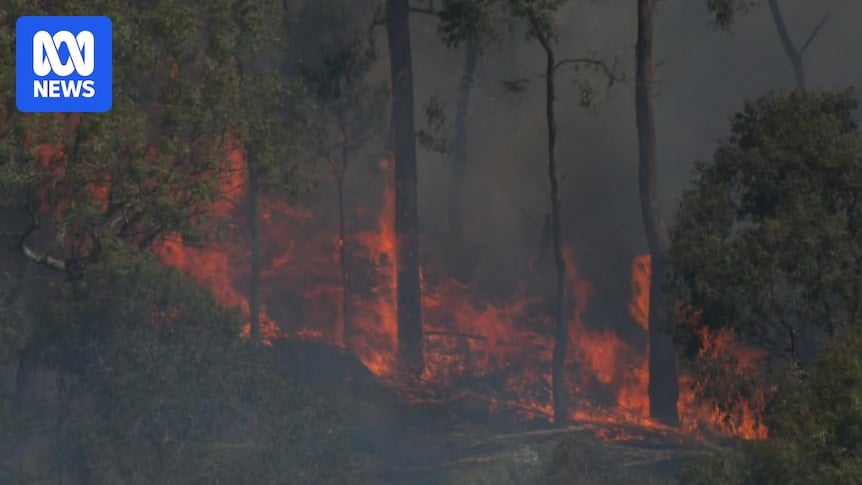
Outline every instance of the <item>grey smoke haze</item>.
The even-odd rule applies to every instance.
[[[540,252],[541,228],[547,210],[546,135],[543,82],[544,54],[538,44],[525,42],[521,30],[514,39],[504,35],[499,45],[488,48],[479,65],[470,108],[465,230],[485,287],[509,291],[522,276],[527,260]],[[793,88],[794,79],[765,4],[736,22],[731,34],[713,30],[704,0],[664,0],[659,2],[655,52],[659,62],[657,114],[660,154],[660,184],[665,215],[670,220],[681,193],[690,182],[694,160],[709,159],[718,141],[727,134],[730,116],[740,108],[743,102],[772,90]],[[637,193],[637,141],[635,129],[633,84],[629,81],[604,91],[593,113],[581,108],[573,73],[562,68],[558,75],[559,154],[565,178],[563,184],[564,233],[575,253],[580,270],[597,288],[588,320],[599,325],[625,321],[632,256],[646,252]],[[831,16],[804,57],[808,83],[811,90],[860,84],[862,39],[858,29],[862,3],[855,0],[782,0],[784,18],[796,43],[801,44],[826,12]],[[560,39],[557,48],[558,58],[592,56],[611,62],[616,56],[620,71],[633,75],[636,6],[633,0],[570,1],[559,17]],[[438,38],[435,18],[416,14],[411,21],[417,129],[426,125],[422,105],[434,95],[444,103],[450,137],[465,49],[447,49]],[[420,211],[424,259],[432,263],[443,259],[447,247],[446,216],[450,159],[420,148]],[[379,150],[366,161],[356,161],[348,179],[348,198],[355,200],[380,194],[368,190],[367,173],[380,155]],[[381,27],[378,42],[383,54],[372,75],[377,83],[387,80],[386,39]],[[529,78],[528,91],[518,94],[505,93],[500,81]]]
[[[659,61],[657,115],[660,151],[662,204],[669,219],[681,194],[690,181],[694,160],[709,159],[719,140],[727,134],[730,116],[747,100],[771,90],[794,88],[794,78],[765,5],[737,21],[731,34],[713,30],[704,0],[663,0],[658,5],[656,57]],[[547,210],[546,131],[541,74],[545,59],[540,47],[519,37],[514,44],[506,38],[480,61],[469,126],[468,229],[485,273],[514,274],[538,249],[538,228]],[[584,274],[595,283],[598,297],[591,312],[596,319],[616,318],[629,289],[628,275],[632,256],[646,251],[639,209],[637,189],[637,141],[635,129],[633,84],[616,85],[606,92],[593,113],[578,107],[578,89],[571,85],[571,73],[562,69],[558,74],[559,150],[565,177],[563,185],[564,230]],[[858,33],[862,2],[850,0],[786,0],[781,2],[786,23],[797,44],[801,44],[824,14],[831,16],[805,55],[805,65],[810,89],[857,85],[862,75],[862,36]],[[616,0],[601,2],[570,2],[560,17],[559,57],[578,57],[591,54],[610,61],[617,56],[621,70],[630,75],[634,72],[635,1]],[[420,16],[413,21],[417,106],[434,94],[447,102],[448,114],[453,113],[464,50],[447,50],[436,38],[434,21]],[[448,160],[420,150],[421,219],[428,241],[426,255],[445,240],[445,212]],[[530,78],[528,91],[520,95],[504,94],[498,80]],[[423,125],[422,112],[417,108],[417,123]]]

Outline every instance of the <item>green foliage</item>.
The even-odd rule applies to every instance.
[[[293,41],[299,48],[288,56],[297,67],[301,78],[318,104],[313,116],[315,128],[311,138],[315,140],[315,156],[329,160],[336,171],[342,175],[351,153],[380,131],[383,124],[388,93],[385,85],[371,85],[367,78],[378,56],[373,34],[363,20],[363,13],[369,9],[367,3],[342,0],[326,0],[306,3],[298,14],[298,25],[293,32]]]
[[[788,327],[807,326],[832,332],[843,326],[858,324],[858,274],[862,269],[862,162],[862,142],[850,115],[856,104],[849,92],[815,94],[797,93],[769,95],[748,104],[733,120],[731,137],[717,150],[713,164],[698,164],[695,188],[684,195],[673,236],[672,258],[678,298],[703,312],[703,322],[714,327],[733,325],[749,342],[766,345],[788,339]]]
[[[466,43],[481,53],[484,45],[498,39],[500,34],[499,30],[500,20],[504,18],[506,13],[505,3],[498,0],[443,0],[439,17],[438,32],[445,43],[449,48],[458,47],[461,43]]]
[[[39,370],[25,382],[57,381],[54,393],[23,404],[31,409],[8,408],[10,396],[0,396],[0,430],[16,443],[39,442],[40,427],[57,421],[58,439],[48,464],[28,451],[18,452],[4,440],[0,466],[16,458],[19,471],[67,475],[84,482],[181,483],[341,482],[347,472],[344,432],[337,409],[281,377],[270,354],[240,338],[241,312],[226,310],[192,281],[160,266],[151,253],[139,252],[167,233],[180,233],[186,242],[206,236],[212,202],[224,196],[224,183],[245,168],[232,153],[246,146],[253,154],[256,171],[268,188],[289,189],[298,179],[310,111],[303,84],[285,73],[285,20],[282,2],[154,0],[143,10],[137,3],[121,0],[38,2],[11,0],[0,11],[0,49],[13,53],[15,20],[22,15],[105,14],[113,20],[114,104],[108,113],[83,115],[21,114],[14,107],[14,56],[0,56],[0,130],[0,201],[4,209],[29,215],[31,227],[54,225],[67,262],[86,259],[75,285],[55,285],[59,294],[40,315],[17,314],[17,306],[5,306],[0,327],[0,365],[26,349],[27,363]],[[5,425],[14,420],[22,429]]]
[[[811,375],[794,376],[788,380],[775,405],[774,417],[769,420],[772,439],[756,446],[752,456],[759,480],[770,480],[775,483],[809,482],[819,480],[829,483],[859,483],[862,479],[862,382],[862,332],[855,328],[851,333],[831,340],[822,350]]]
[[[595,111],[607,89],[624,79],[624,74],[617,72],[617,60],[610,65],[593,54],[577,58],[562,58],[555,56],[554,45],[558,39],[554,17],[567,0],[528,1],[524,0],[510,0],[508,4],[512,15],[524,21],[527,26],[526,40],[536,39],[548,54],[555,57],[554,72],[564,67],[570,68],[577,76],[571,82],[578,89],[579,105],[589,111]],[[529,79],[503,80],[503,88],[506,92],[516,94],[527,90]]]
[[[295,48],[291,38],[291,29],[281,1],[258,2],[248,1],[235,9],[243,13],[235,20],[242,30],[233,46],[241,82],[240,99],[233,117],[232,134],[246,149],[245,163],[254,165],[259,190],[270,195],[296,195],[308,188],[306,170],[313,157],[309,153],[308,135],[313,132],[312,115],[314,107],[310,93],[302,78],[296,75],[286,61],[284,53]]]
[[[759,4],[761,0],[707,0],[707,6],[714,19],[714,24],[717,28],[725,30],[730,30],[737,16],[741,14],[746,14]]]
[[[704,344],[692,330],[701,325],[734,328],[738,337],[769,352],[771,365],[739,373],[739,356],[729,352],[702,352],[692,365],[699,395],[716,400],[722,409],[759,393],[769,393],[764,421],[770,432],[766,441],[747,443],[737,451],[702,456],[680,473],[683,483],[852,483],[862,480],[859,452],[862,447],[862,349],[858,276],[862,270],[862,139],[851,116],[857,104],[849,91],[819,93],[776,93],[749,103],[733,118],[731,136],[717,150],[712,164],[698,164],[695,188],[685,194],[678,213],[671,254],[677,300],[703,312],[698,322],[679,326],[681,336],[694,350]],[[822,347],[813,369],[802,371],[789,343],[803,327],[809,339],[794,346]]]
[[[543,45],[552,43],[557,40],[558,35],[554,20],[554,16],[567,0],[510,0],[510,8],[515,16],[526,21],[527,25],[527,31],[526,36],[527,40],[536,39],[540,41]]]
[[[374,37],[357,18],[361,16],[362,2],[349,2],[345,0],[327,0],[319,2],[310,2],[305,4],[298,15],[297,26],[293,31],[294,41],[298,49],[289,56],[297,58],[293,61],[299,65],[299,70],[314,93],[322,102],[335,102],[349,96],[350,91],[360,86],[373,64],[377,59],[377,50]]]
[[[456,47],[462,43],[467,43],[481,53],[483,45],[499,39],[501,27],[514,17],[525,21],[527,25],[526,40],[537,39],[543,44],[554,42],[558,36],[553,17],[567,0],[444,0],[439,15],[438,31],[448,47]]]
[[[769,420],[770,436],[766,441],[745,443],[740,449],[702,455],[682,468],[678,477],[683,484],[738,484],[853,483],[862,482],[862,462],[859,452],[862,447],[862,333],[856,330],[850,334],[834,339],[822,349],[815,367],[810,374],[791,374],[782,383]]]
[[[329,483],[343,481],[349,472],[344,431],[338,410],[281,377],[271,354],[239,336],[242,319],[238,311],[222,309],[209,293],[198,288],[194,281],[162,266],[146,254],[112,253],[89,269],[82,283],[48,308],[37,343],[46,364],[57,371],[62,384],[57,403],[66,419],[56,454],[66,472],[98,482],[155,483]]]
[[[750,472],[745,452],[738,450],[716,452],[704,452],[684,464],[677,473],[677,478],[682,485],[743,485],[750,482]]]
[[[164,233],[175,232],[194,237],[207,218],[212,201],[222,196],[220,184],[234,169],[228,155],[237,142],[252,141],[258,145],[259,158],[283,163],[294,146],[284,128],[287,87],[277,68],[241,71],[236,59],[259,59],[266,39],[268,49],[282,50],[274,23],[282,9],[278,2],[161,0],[149,2],[144,10],[131,2],[116,0],[93,2],[26,2],[8,1],[0,20],[0,49],[13,53],[15,19],[21,15],[102,13],[113,20],[114,69],[113,106],[109,113],[62,117],[52,114],[23,114],[14,109],[14,56],[0,57],[0,93],[6,101],[0,120],[5,132],[0,143],[0,185],[6,206],[22,201],[32,210],[34,226],[52,222],[65,231],[67,258],[97,258],[100,248],[118,241],[146,247]]]
[[[428,129],[420,129],[417,133],[418,143],[423,147],[431,151],[439,153],[445,153],[448,148],[448,143],[445,135],[446,129],[446,119],[443,107],[438,97],[432,96],[423,107],[425,112]]]

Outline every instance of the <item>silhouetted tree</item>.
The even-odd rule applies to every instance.
[[[797,47],[786,25],[778,0],[767,0],[768,7],[784,52],[793,70],[796,88],[800,90],[806,90],[806,78],[803,60],[803,55],[813,42],[828,18],[828,14],[824,15],[812,30],[802,45]],[[738,12],[746,13],[756,5],[749,0],[708,0],[707,4],[710,11],[714,14],[716,25],[723,29],[729,30],[733,23]]]
[[[567,267],[564,255],[561,224],[560,173],[557,149],[556,92],[555,75],[560,68],[567,65],[575,66],[586,65],[604,72],[612,83],[615,79],[614,71],[601,61],[587,58],[558,58],[556,52],[557,33],[554,24],[554,16],[566,0],[514,0],[508,3],[514,15],[527,24],[527,39],[535,39],[541,46],[545,56],[545,111],[547,127],[547,171],[549,183],[550,215],[550,234],[554,257],[555,275],[554,318],[554,345],[552,357],[552,391],[555,423],[561,425],[568,421],[568,388],[565,363],[569,338],[569,325],[570,315]]]
[[[669,248],[668,234],[660,211],[658,184],[658,155],[653,98],[654,70],[653,47],[653,26],[655,11],[655,0],[638,0],[636,59],[636,118],[639,146],[639,189],[642,217],[650,252],[652,269],[650,286],[649,317],[649,385],[650,413],[652,417],[670,425],[678,424],[677,400],[679,395],[676,359],[668,316],[667,301],[665,297],[666,273],[666,261]]]
[[[424,369],[424,361],[420,275],[419,213],[417,188],[418,184],[412,56],[409,20],[410,0],[385,0],[385,23],[389,48],[390,74],[390,85],[392,96],[392,112],[391,119],[395,168],[395,216],[394,227],[397,240],[395,260],[396,270],[398,337],[398,358],[401,369],[418,376]]]

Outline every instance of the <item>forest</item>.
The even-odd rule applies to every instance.
[[[0,13],[0,276],[0,483],[573,484],[733,484],[862,483],[862,133],[858,127],[862,3],[840,0],[150,0],[5,0]],[[95,16],[112,20],[112,106],[104,113],[23,113],[16,102],[16,23],[21,16]]]

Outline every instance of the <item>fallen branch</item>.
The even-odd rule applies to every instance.
[[[799,49],[800,56],[812,43],[815,38],[829,17],[828,13],[823,16],[819,22],[812,31],[806,41]]]
[[[65,261],[58,259],[46,254],[39,253],[33,250],[24,243],[22,243],[21,246],[23,254],[31,261],[37,264],[44,265],[52,269],[59,271],[66,271],[67,267]]]

